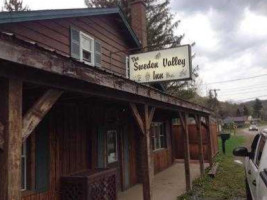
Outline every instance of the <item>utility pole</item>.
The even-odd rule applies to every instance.
[[[220,91],[220,89],[212,89],[209,91],[213,91],[214,92],[214,96],[216,100],[218,95],[217,92],[218,91]]]
[[[215,117],[217,125],[218,131],[219,133],[219,128],[218,123],[219,125],[218,116],[218,109],[219,103],[217,97],[218,97],[218,93],[217,92],[221,90],[219,89],[210,89],[209,92],[212,104],[211,107],[212,105],[212,109],[214,109]]]

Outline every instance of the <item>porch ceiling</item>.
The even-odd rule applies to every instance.
[[[14,77],[22,79],[25,81],[32,82],[66,90],[78,92],[125,101],[136,103],[145,103],[149,105],[168,109],[173,111],[177,110],[181,111],[185,111],[193,113],[201,113],[208,116],[212,111],[199,105],[188,102],[162,92],[149,86],[143,85],[120,76],[114,74],[100,68],[92,67],[60,54],[52,49],[48,49],[30,41],[22,40],[13,35],[5,33],[0,33],[0,57],[1,61],[0,68],[0,75],[8,77]]]

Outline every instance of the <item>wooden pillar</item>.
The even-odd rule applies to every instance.
[[[188,114],[179,112],[180,119],[184,132],[184,160],[185,170],[186,186],[186,190],[188,191],[192,189],[192,183],[190,169],[190,151],[189,140],[188,123]]]
[[[201,117],[198,115],[195,116],[196,121],[196,125],[198,134],[198,147],[199,157],[200,171],[201,175],[204,175],[205,172],[204,167],[204,163],[203,148],[203,141],[201,129]]]
[[[142,160],[142,166],[143,178],[142,176],[143,184],[143,199],[146,200],[152,200],[152,187],[154,174],[153,153],[152,149],[150,133],[150,129],[155,110],[154,106],[149,112],[149,108],[147,104],[144,107],[144,114],[142,118],[142,116],[139,112],[136,105],[134,104],[130,104],[134,117],[139,127],[142,134],[141,138],[141,142]]]
[[[212,167],[213,162],[212,161],[212,140],[211,129],[210,122],[210,118],[208,115],[206,118],[205,116],[206,122],[207,136],[208,142],[207,146],[208,150],[208,159],[210,167]]]
[[[21,200],[21,158],[22,136],[22,82],[18,80],[8,79],[10,80],[0,80],[0,120],[4,127],[4,137],[3,149],[0,153],[0,200]]]

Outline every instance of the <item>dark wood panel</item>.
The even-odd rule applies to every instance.
[[[39,34],[40,34],[40,37],[46,37],[50,39],[50,40],[54,40],[63,44],[67,46],[69,46],[69,44],[70,40],[68,35],[60,33],[44,26],[40,23],[34,22],[24,22],[22,25],[34,31]],[[63,30],[62,32],[64,32]]]
[[[137,163],[136,154],[136,147],[137,149],[136,140],[136,134],[133,124],[135,123],[130,123],[129,128],[129,135],[130,153],[130,185],[132,186],[136,184],[137,182],[137,166],[136,161]],[[133,122],[133,119],[132,120]]]
[[[184,153],[183,148],[184,150],[183,134],[182,129],[179,125],[175,125],[173,126],[173,130],[175,141],[175,158],[178,159],[183,159],[184,157]],[[195,125],[189,125],[189,133],[190,153],[190,158],[194,160],[198,160],[198,154],[199,156],[198,147],[198,139],[197,130]],[[218,145],[217,128],[216,124],[212,124],[211,126],[212,140],[212,156],[214,156],[218,151]],[[208,161],[208,150],[207,145],[208,143],[207,132],[206,128],[202,126],[202,131],[201,129],[203,140],[203,147],[204,159]]]
[[[155,174],[167,168],[171,165],[171,161],[169,159],[169,151],[168,149],[164,149],[162,150],[156,151],[152,154],[154,154],[154,172]]]
[[[34,41],[44,46],[44,47],[54,49],[63,54],[68,55],[70,54],[70,42],[69,38],[70,32],[69,28],[72,26],[76,27],[87,33],[101,42],[102,46],[102,65],[104,69],[109,70],[117,74],[125,76],[125,58],[126,54],[125,52],[129,47],[122,34],[118,31],[118,27],[112,19],[108,17],[105,21],[97,19],[101,17],[93,17],[92,19],[89,17],[82,17],[78,18],[62,19],[52,20],[48,20],[32,22],[25,22],[16,24],[2,25],[0,27],[0,31],[10,32],[16,34],[20,38],[25,40]],[[110,58],[110,53],[115,51],[124,51],[116,54],[112,54],[112,61]]]
[[[66,45],[55,40],[53,40],[46,36],[38,34],[39,33],[35,31],[26,27],[21,24],[15,24],[17,25],[11,24],[7,24],[9,25],[1,25],[0,28],[1,30],[13,33],[20,37],[21,38],[29,41],[33,41],[37,42],[42,45],[48,47],[46,48],[51,48],[57,50],[62,53],[67,54],[69,54],[69,47]]]

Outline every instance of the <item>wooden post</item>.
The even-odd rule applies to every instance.
[[[0,81],[0,119],[4,126],[4,139],[3,150],[0,154],[0,200],[21,200],[21,158],[22,136],[22,81],[10,79],[6,80]]]
[[[4,126],[0,121],[0,150],[3,150],[4,146]]]
[[[211,132],[210,128],[211,130],[210,123],[210,117],[208,116],[204,118],[206,119],[206,120],[207,136],[208,142],[207,146],[208,150],[208,159],[210,167],[212,167],[213,162],[212,161],[212,139]]]
[[[186,186],[186,190],[188,191],[192,189],[192,183],[190,169],[190,153],[189,140],[188,123],[188,114],[179,112],[180,119],[184,132],[184,160],[185,168]]]
[[[198,147],[199,157],[200,171],[201,175],[204,175],[205,172],[204,167],[204,163],[203,148],[203,142],[201,128],[202,130],[201,125],[201,117],[198,115],[195,116],[196,121],[196,125],[198,134]]]
[[[141,141],[142,145],[142,150],[141,150],[143,154],[142,164],[143,174],[143,199],[146,200],[152,200],[152,188],[154,173],[153,155],[151,143],[150,133],[150,129],[154,114],[155,110],[154,106],[149,112],[148,104],[144,106],[144,116],[142,117],[139,112],[136,105],[131,103],[130,106],[132,110],[135,119],[142,133]]]

